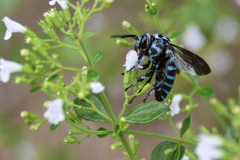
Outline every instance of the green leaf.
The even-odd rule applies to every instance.
[[[94,36],[94,32],[92,31],[87,31],[83,33],[82,38],[88,38],[92,36],[93,34]]]
[[[233,127],[229,126],[226,131],[225,136],[224,134],[225,139],[229,141],[233,141],[237,143],[239,143],[240,141],[240,139],[237,135],[237,129]]]
[[[178,37],[184,32],[179,30],[174,32],[169,36],[168,37],[169,39],[173,39]]]
[[[143,124],[151,122],[170,110],[166,105],[160,102],[156,101],[151,101],[147,102],[139,104],[130,110],[126,115],[126,120],[131,123],[134,123]]]
[[[95,63],[99,61],[102,57],[102,53],[100,52],[99,52],[95,53],[95,54],[91,56],[90,61],[93,63]]]
[[[201,87],[197,89],[197,92],[198,96],[205,97],[207,97],[215,95],[214,89],[210,87]]]
[[[87,77],[92,80],[98,80],[99,76],[100,76],[100,73],[98,71],[91,69],[87,72]]]
[[[180,133],[181,138],[184,134],[189,128],[191,124],[192,118],[191,114],[189,117],[185,118],[185,120],[183,122],[180,132]]]
[[[55,74],[51,76],[46,80],[48,81],[52,81],[58,77],[59,75],[60,74]]]
[[[153,151],[151,155],[151,160],[182,160],[183,157],[185,152],[185,148],[181,145],[173,142],[168,141],[164,141],[156,146]]]
[[[55,131],[60,125],[62,123],[60,123],[56,125],[51,125],[50,128],[51,132]]]
[[[99,138],[103,138],[107,136],[108,135],[110,134],[99,134],[97,135]],[[105,128],[101,127],[96,131],[109,131]]]
[[[37,86],[31,89],[30,93],[35,93],[41,90],[42,86],[40,85],[38,86]]]
[[[77,107],[73,107],[74,110],[78,116],[79,116],[83,119],[96,122],[102,122],[106,121],[103,117],[94,111],[89,110],[81,109]],[[88,99],[93,102],[98,110],[105,115],[108,116],[106,111],[103,105],[99,99],[95,96],[94,95],[90,95],[89,97],[88,95]],[[74,100],[74,104],[85,107],[92,108],[91,104],[90,104],[83,99],[78,99],[78,98]]]

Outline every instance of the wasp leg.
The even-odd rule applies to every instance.
[[[144,87],[148,82],[149,84],[152,78],[152,74],[150,77],[140,90],[137,92],[140,93]],[[132,98],[128,103],[129,104],[131,104],[133,100],[134,100],[136,96]],[[154,72],[153,71],[153,73],[154,73]]]
[[[133,65],[134,66],[127,71],[130,71],[134,68],[139,64],[142,63],[145,57],[146,56],[142,55],[138,57],[138,61]]]
[[[139,70],[143,70],[149,67],[149,66],[151,62],[152,61],[148,61],[146,64],[142,65],[141,64],[141,69],[139,66],[138,68]]]
[[[153,64],[150,69],[146,72],[147,73],[143,75],[138,78],[138,80],[124,90],[126,91],[130,88],[134,86],[139,82],[143,81],[144,79],[148,77],[152,77],[153,73],[154,75],[155,69],[155,65]]]
[[[149,96],[153,94],[155,92],[155,88],[152,88],[147,95],[143,101],[145,102]]]
[[[162,88],[163,84],[164,78],[160,81],[157,81],[154,86],[155,87],[151,89],[145,98],[144,101],[144,103],[147,99],[149,97],[156,91],[160,90]],[[162,74],[162,77],[164,77],[164,73],[160,72],[162,73],[158,73],[158,74]]]

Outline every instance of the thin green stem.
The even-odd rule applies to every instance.
[[[100,95],[105,105],[106,109],[110,115],[112,119],[114,125],[116,122],[116,118],[111,107],[109,102],[106,96],[105,92],[101,92]]]
[[[164,34],[164,32],[161,26],[157,16],[153,16],[153,18],[161,34]]]
[[[168,120],[173,129],[179,139],[180,136],[177,129],[176,128],[171,119],[171,117],[169,117]]]
[[[119,136],[125,148],[128,153],[129,156],[131,160],[136,160],[136,158],[133,153],[125,138],[122,132],[121,133],[120,131]]]
[[[66,118],[66,122],[76,129],[86,134],[94,135],[105,134],[109,134],[114,132],[110,130],[108,131],[109,130],[103,131],[99,131],[85,130],[81,128],[77,125],[74,123],[76,122],[74,122],[68,118]]]
[[[93,68],[93,65],[89,57],[86,49],[82,41],[81,39],[80,44],[82,48],[84,53],[85,53],[87,60],[88,63],[91,68]]]
[[[140,131],[129,130],[127,131],[123,131],[123,133],[128,134],[132,134],[141,135],[154,137],[167,140],[180,143],[189,145],[194,146],[195,146],[198,144],[195,142],[182,139],[178,139],[166,136],[153,133]]]
[[[203,99],[205,102],[209,107],[213,113],[220,124],[223,129],[226,130],[227,129],[227,125],[223,118],[217,111],[207,98],[203,98]]]

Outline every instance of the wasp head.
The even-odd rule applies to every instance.
[[[150,46],[151,36],[147,33],[148,34],[144,34],[140,35],[136,41],[136,43],[134,47],[134,49],[135,49],[137,53],[142,55],[147,54],[147,50],[148,50]]]

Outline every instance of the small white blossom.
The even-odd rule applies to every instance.
[[[197,25],[192,25],[188,26],[181,40],[185,47],[190,50],[195,52],[199,50],[205,45],[206,41],[206,39],[202,33]]]
[[[4,23],[7,29],[5,33],[4,40],[9,40],[11,37],[13,32],[14,33],[24,33],[26,30],[26,28],[22,25],[19,23],[12,20],[6,16],[1,20],[4,22]]]
[[[203,133],[199,135],[198,139],[198,143],[196,149],[195,147],[195,152],[198,158],[198,160],[211,160],[220,159],[223,155],[223,154],[220,148],[222,144],[222,143],[221,139],[215,136],[211,135],[203,134]]]
[[[93,93],[97,94],[103,92],[105,88],[105,86],[100,82],[92,82],[90,87],[91,87],[92,94]]]
[[[19,64],[15,62],[6,60],[2,58],[0,58],[0,81],[4,83],[7,83],[10,79],[10,77],[11,73],[20,71],[22,70],[22,66]]]
[[[61,7],[63,9],[67,8],[67,0],[50,0],[49,3],[49,5],[53,6],[54,5],[56,4],[54,3],[58,3]]]
[[[170,111],[172,118],[175,114],[176,115],[180,113],[180,108],[179,103],[181,102],[182,98],[182,96],[178,94],[174,95],[174,96],[172,100],[172,104],[170,106],[170,110],[172,111]]]
[[[217,23],[214,31],[215,31],[216,36],[214,37],[216,37],[222,41],[222,42],[229,43],[229,44],[233,42],[234,42],[235,39],[239,37],[238,32],[239,34],[239,24],[236,19],[235,19],[231,17],[224,17],[220,19]]]
[[[209,62],[213,73],[215,73],[219,75],[222,75],[226,73],[231,69],[233,65],[233,61],[234,61],[231,55],[231,53],[230,53],[226,50],[220,50],[213,52],[209,57]]]
[[[126,57],[126,61],[124,65],[122,66],[125,66],[127,71],[128,71],[135,65],[138,60],[138,56],[136,51],[135,50],[131,50],[127,53]]]
[[[184,155],[182,159],[183,160],[189,160],[189,157],[185,155]]]
[[[123,21],[122,23],[122,27],[123,26],[127,28],[129,28],[131,26],[129,22],[127,21]]]
[[[48,108],[46,112],[44,113],[44,117],[48,119],[49,123],[52,124],[56,125],[63,121],[64,121],[65,117],[63,109],[63,101],[60,99],[56,99],[52,101],[48,101],[47,104]]]
[[[234,0],[237,6],[240,7],[240,0]]]

